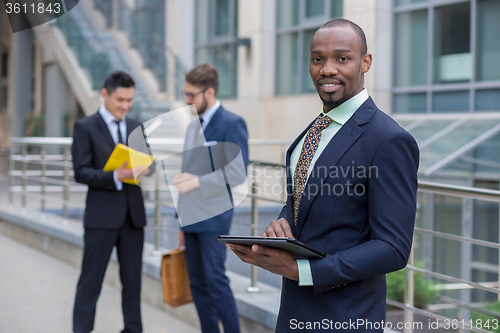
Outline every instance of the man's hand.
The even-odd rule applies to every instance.
[[[234,244],[226,244],[242,261],[261,267],[275,274],[281,275],[295,281],[299,281],[298,266],[296,261],[291,254],[286,251],[255,244],[251,247]],[[283,218],[272,221],[261,236],[265,237],[272,237],[295,238],[287,220]]]
[[[149,173],[149,168],[144,168],[143,166],[139,166],[132,169],[127,169],[128,162],[124,162],[124,164],[117,169],[116,170],[117,180],[122,181],[125,179],[132,179],[136,178],[140,180],[141,178]],[[139,175],[136,177],[134,177],[134,174]]]
[[[273,273],[286,277],[292,280],[299,281],[298,266],[296,261],[291,254],[286,251],[254,244],[252,247],[234,244],[227,244],[226,246],[228,247],[244,262],[258,266]]]
[[[273,220],[268,227],[267,227],[262,235],[264,237],[276,237],[291,238],[295,238],[292,232],[289,224],[287,220],[283,218],[282,218],[278,220]]]
[[[185,244],[184,232],[181,230],[179,230],[178,237],[178,243],[179,241],[178,247],[184,246]]]
[[[185,172],[176,176],[173,182],[172,183],[180,193],[185,193],[193,190],[199,187],[200,187],[199,177],[186,172]]]

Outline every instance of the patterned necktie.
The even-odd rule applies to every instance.
[[[294,224],[297,225],[297,219],[299,206],[303,191],[306,184],[308,172],[311,162],[320,142],[322,130],[326,128],[333,120],[327,116],[319,116],[316,120],[307,133],[302,148],[301,153],[296,166],[294,174],[293,203],[294,201]]]

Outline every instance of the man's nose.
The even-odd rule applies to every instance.
[[[326,76],[330,76],[337,75],[338,73],[338,71],[333,61],[326,61],[320,71],[320,74]]]

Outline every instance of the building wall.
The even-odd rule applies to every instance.
[[[275,95],[276,75],[276,0],[238,0],[238,38],[250,38],[251,47],[238,46],[237,82],[238,88],[237,98],[223,100],[224,107],[242,116],[247,121],[250,138],[263,139],[283,139],[291,141],[313,120],[320,110],[322,104],[316,93],[279,96]],[[386,19],[390,14],[391,0],[358,0],[354,1],[344,1],[344,18],[352,20],[364,29],[367,39],[369,52],[373,53],[374,63],[365,80],[366,87],[374,99],[384,111],[390,112],[390,60],[386,55],[390,54],[390,21],[382,24],[376,19],[381,15]],[[167,45],[178,54],[182,54],[182,58],[189,69],[194,63],[194,12],[195,0],[175,0],[168,2],[167,17]],[[251,150],[251,158],[264,159],[281,163],[284,147],[272,147]],[[388,36],[378,37],[378,29],[384,29]]]

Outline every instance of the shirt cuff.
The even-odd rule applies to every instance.
[[[117,179],[117,171],[115,171],[117,170],[113,171],[113,178],[115,183],[116,189],[120,191],[121,190],[122,190],[123,183]]]
[[[298,259],[300,260],[295,260],[297,261],[299,277],[299,281],[298,285],[301,286],[313,286],[313,282],[311,269],[309,260],[305,259]]]

